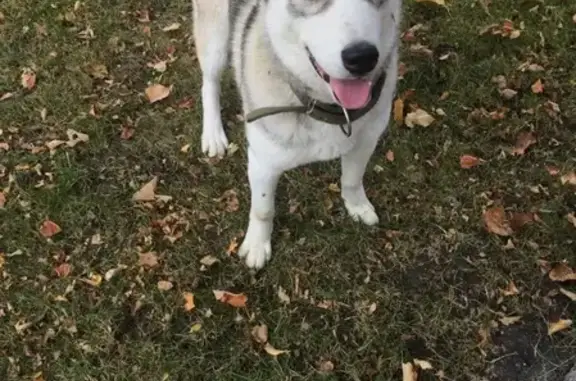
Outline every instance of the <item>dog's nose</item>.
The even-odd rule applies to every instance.
[[[372,44],[365,41],[361,41],[349,45],[342,50],[341,55],[344,66],[351,74],[359,76],[367,74],[375,68],[378,62],[379,56],[378,48]]]

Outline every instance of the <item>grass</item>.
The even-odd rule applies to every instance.
[[[228,77],[223,111],[231,140],[241,148],[218,163],[205,160],[199,151],[200,121],[199,72],[190,38],[190,5],[188,1],[88,1],[75,6],[73,1],[4,0],[0,5],[0,94],[12,92],[15,96],[0,102],[0,140],[11,147],[1,152],[0,188],[10,188],[5,207],[0,210],[0,237],[4,261],[0,283],[0,380],[401,380],[401,364],[415,358],[430,360],[436,370],[423,372],[422,380],[440,379],[433,373],[442,369],[446,380],[529,380],[528,372],[548,363],[549,352],[568,362],[576,349],[576,335],[572,329],[547,337],[547,321],[575,317],[575,304],[556,292],[559,287],[542,274],[536,260],[567,261],[575,267],[576,229],[564,217],[576,209],[576,190],[548,173],[545,166],[555,166],[564,174],[576,169],[576,25],[571,21],[576,7],[564,1],[497,1],[485,10],[475,1],[454,1],[446,8],[406,1],[403,30],[421,22],[415,41],[404,41],[401,57],[407,68],[398,93],[414,89],[410,102],[431,112],[439,107],[447,114],[428,127],[407,128],[393,123],[370,165],[365,184],[383,222],[375,229],[366,229],[350,221],[337,194],[328,187],[340,177],[336,163],[320,163],[285,174],[280,185],[273,260],[264,271],[253,275],[238,258],[225,254],[228,243],[246,228],[249,195],[245,172],[246,154],[237,98]],[[526,226],[511,238],[514,249],[504,249],[507,240],[489,233],[482,227],[482,211],[493,201],[510,211],[535,211],[542,221]],[[159,176],[158,193],[174,197],[170,202],[147,205],[132,203],[132,194],[154,176]],[[52,154],[35,150],[53,139],[64,139],[69,128],[88,134],[91,139],[72,148],[60,147]],[[252,326],[264,323],[269,327],[271,344],[290,353],[273,358],[251,339]],[[482,28],[508,18],[523,29],[518,39],[478,34]],[[237,310],[214,300],[214,288],[247,293],[249,307]],[[150,106],[142,94],[150,83],[175,85],[169,98]],[[152,222],[177,215],[182,236],[172,244]],[[519,133],[532,130],[539,139],[522,157],[508,154]],[[518,96],[504,101],[491,78],[503,74]],[[155,251],[161,264],[150,271],[138,266],[138,252]],[[37,72],[37,86],[31,91],[21,89],[20,74],[26,66]],[[39,226],[47,218],[57,223],[63,231],[49,240],[39,235]],[[126,267],[97,288],[83,282],[93,274],[102,275],[121,266]],[[467,171],[459,167],[460,155],[473,154],[487,161]],[[146,63],[168,58],[170,51],[176,59],[163,74],[154,72]],[[235,212],[218,199],[229,189],[235,189],[240,207]],[[502,120],[474,116],[481,107],[490,112],[503,107],[510,109]],[[197,309],[185,312],[181,292],[194,292]],[[521,322],[509,327],[493,323],[503,316],[522,316]],[[500,290],[514,280],[520,295],[502,298]],[[519,71],[518,67],[527,60],[545,67],[543,72]],[[221,260],[203,272],[199,260],[208,254]],[[73,266],[70,275],[59,278],[54,269],[63,262]],[[418,42],[432,49],[432,56],[415,53],[410,46]],[[152,11],[151,23],[139,22],[136,12],[148,8]],[[482,344],[477,332],[491,325],[490,343]],[[529,88],[538,78],[544,82],[544,93],[534,94]],[[165,292],[156,288],[158,280],[169,280],[175,287]],[[277,295],[279,285],[291,296],[290,304],[283,303]],[[105,65],[109,74],[94,78],[94,65]],[[126,125],[135,129],[131,140],[119,138]],[[560,105],[558,114],[546,112],[548,99]],[[177,21],[182,28],[164,33],[162,28]],[[333,371],[319,371],[326,360],[334,363]],[[334,302],[330,309],[316,306],[324,300]],[[394,151],[394,162],[384,159],[387,150]],[[191,109],[177,106],[190,98]],[[89,243],[97,233],[102,244]]]

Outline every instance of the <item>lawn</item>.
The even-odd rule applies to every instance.
[[[186,0],[89,0],[2,0],[0,8],[0,206],[0,379],[37,381],[124,380],[402,380],[402,364],[425,359],[434,369],[420,370],[419,380],[560,381],[576,360],[576,331],[566,323],[576,319],[575,281],[565,281],[576,266],[576,48],[576,3],[562,0],[451,0],[445,8],[430,2],[405,1],[399,90],[405,110],[391,125],[369,166],[365,185],[382,221],[369,230],[348,218],[338,192],[339,164],[327,161],[285,173],[280,183],[273,259],[263,271],[252,273],[235,254],[235,242],[241,242],[249,207],[245,145],[238,98],[229,74],[224,81],[223,114],[233,146],[229,157],[210,161],[200,153],[200,74],[191,37],[191,3]],[[400,119],[421,109],[436,119],[428,126],[408,126]],[[214,289],[246,295],[245,307],[216,300]],[[133,201],[133,194],[157,177],[154,201]],[[169,87],[170,95],[152,104],[144,90],[156,83]],[[267,325],[269,346],[289,352],[276,354],[251,335],[257,325]],[[565,328],[549,335],[549,327]]]

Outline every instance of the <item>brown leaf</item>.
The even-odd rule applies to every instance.
[[[557,176],[560,172],[560,171],[557,167],[553,166],[545,166],[546,169],[551,176]],[[576,175],[575,176],[576,178]]]
[[[576,228],[576,213],[570,213],[566,215],[566,219]],[[1,204],[0,206],[1,208]]]
[[[559,289],[560,293],[561,293],[567,297],[572,301],[576,301],[576,293],[570,291],[562,288]]]
[[[394,101],[393,110],[394,120],[397,122],[402,123],[404,120],[404,100],[400,98],[399,98]]]
[[[521,320],[521,316],[514,316],[506,317],[507,316],[500,318],[499,321],[505,326],[509,326],[514,324],[520,321]]]
[[[416,367],[411,363],[403,363],[402,366],[402,381],[417,381],[418,377],[418,371]]]
[[[210,267],[216,263],[219,262],[219,259],[211,255],[207,255],[200,259],[200,263],[205,266],[208,267]]]
[[[137,192],[133,195],[133,200],[136,201],[153,201],[155,198],[155,190],[157,185],[158,179],[157,175],[153,179],[146,184]]]
[[[544,87],[540,79],[539,79],[531,85],[531,88],[532,92],[536,94],[543,93],[544,89]]]
[[[180,109],[189,109],[193,107],[194,102],[193,98],[189,97],[190,98],[185,98],[178,102],[177,107]]]
[[[239,203],[236,190],[232,189],[230,189],[225,191],[223,195],[220,197],[219,202],[224,202],[225,204],[225,210],[228,212],[234,212],[238,211],[239,207]]]
[[[46,238],[49,238],[61,232],[62,231],[60,227],[57,224],[50,220],[46,219],[42,224],[40,228],[40,234]]]
[[[160,84],[155,84],[146,88],[145,93],[150,103],[154,103],[164,99],[168,97],[172,90],[172,86],[168,87]]]
[[[548,325],[548,335],[552,335],[556,333],[567,329],[572,325],[573,321],[569,319],[561,319],[555,322],[549,322]]]
[[[570,266],[563,262],[554,265],[549,273],[549,278],[553,281],[559,282],[576,281],[576,272]]]
[[[517,231],[524,226],[538,220],[538,216],[534,213],[516,212],[511,212],[509,216],[510,225],[513,231]]]
[[[62,263],[54,269],[55,272],[58,277],[61,278],[67,277],[70,274],[71,270],[71,265],[67,263]]]
[[[227,248],[226,253],[230,256],[236,254],[237,251],[239,246],[238,239],[237,237],[234,237],[230,242]]]
[[[213,290],[214,295],[217,300],[223,303],[228,304],[234,307],[239,308],[246,307],[247,299],[248,299],[246,295],[242,293],[241,294],[237,294],[226,291],[218,290]]]
[[[0,96],[0,101],[3,101],[11,98],[15,95],[13,94],[15,93],[7,92],[1,95]]]
[[[139,266],[151,268],[157,267],[159,263],[158,262],[157,252],[147,252],[139,254],[139,260],[138,262]]]
[[[501,291],[504,296],[512,296],[520,294],[518,289],[513,281],[510,281],[506,288],[507,289],[502,289]]]
[[[253,338],[257,343],[262,344],[266,344],[268,341],[268,327],[265,324],[254,326],[251,332]]]
[[[173,288],[173,286],[172,282],[168,281],[161,280],[157,282],[157,286],[158,290],[163,291],[167,291]]]
[[[36,75],[32,69],[26,68],[25,68],[21,76],[21,84],[23,88],[30,90],[34,88],[36,84]]]
[[[515,146],[512,150],[512,154],[521,156],[525,154],[526,150],[532,145],[537,143],[537,139],[532,132],[523,132],[518,135]]]
[[[416,0],[416,2],[421,3],[431,3],[442,6],[445,6],[445,0]]]
[[[290,352],[287,350],[280,350],[273,347],[270,343],[266,343],[265,347],[264,345],[264,350],[270,355],[276,357],[282,354],[285,354]]]
[[[482,217],[486,228],[488,232],[496,234],[502,236],[509,236],[513,234],[513,231],[510,225],[510,221],[507,219],[506,214],[503,207],[498,206],[489,208],[485,211]]]
[[[576,172],[573,171],[561,176],[561,183],[564,185],[568,184],[571,185],[576,185]]]
[[[162,31],[167,32],[174,31],[180,29],[181,25],[182,24],[178,23],[175,22],[163,28],[162,27]]]
[[[411,128],[417,125],[423,127],[427,127],[433,123],[435,119],[427,112],[421,109],[418,109],[414,111],[407,114],[405,118],[405,123],[407,127]]]
[[[4,207],[6,203],[6,198],[5,194],[1,191],[0,192],[0,209],[4,208]]]
[[[123,125],[122,128],[121,132],[120,137],[122,140],[128,140],[132,138],[135,132],[135,129],[131,126],[127,125]]]
[[[185,311],[192,311],[195,307],[194,294],[190,292],[183,292],[183,295],[182,293],[185,302],[184,307]]]
[[[460,158],[460,167],[464,169],[469,169],[474,167],[480,164],[483,160],[475,156],[469,155],[462,155]]]
[[[393,151],[392,150],[388,150],[385,155],[385,159],[386,157],[387,161],[392,162],[395,160],[395,155]]]
[[[335,368],[335,367],[332,361],[326,360],[324,360],[317,363],[319,372],[328,373],[332,372]]]

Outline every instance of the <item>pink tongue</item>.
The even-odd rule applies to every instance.
[[[370,100],[372,83],[368,80],[356,79],[340,79],[330,78],[330,85],[341,106],[347,109],[359,109],[364,107]]]

